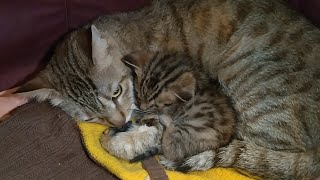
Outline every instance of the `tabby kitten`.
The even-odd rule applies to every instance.
[[[88,48],[81,48],[90,46],[90,41],[82,42],[83,37],[89,36],[84,29],[89,29],[91,24],[70,34],[65,40],[58,45],[50,63],[49,67],[70,67],[57,71],[53,71],[49,68],[43,71],[42,82],[30,86],[34,91],[31,96],[40,96],[40,99],[48,99],[64,108],[69,113],[82,119],[88,119],[101,116],[110,118],[118,127],[126,121],[115,118],[102,111],[117,111],[128,119],[133,108],[126,106],[124,96],[119,96],[115,88],[107,87],[118,87],[120,81],[125,73],[115,68],[122,56],[140,50],[151,50],[177,52],[183,52],[202,62],[205,70],[213,78],[218,78],[225,93],[232,99],[234,108],[238,117],[235,139],[224,152],[230,154],[221,158],[214,159],[215,155],[209,151],[189,159],[183,164],[194,166],[191,170],[206,169],[211,165],[218,166],[220,161],[224,162],[223,167],[234,167],[243,169],[254,175],[270,179],[310,179],[320,176],[320,69],[320,30],[312,25],[305,19],[286,7],[285,1],[271,0],[163,0],[154,2],[150,5],[139,11],[100,17],[92,23],[100,30],[98,38],[100,43],[94,43],[93,51],[98,53],[91,57]],[[115,84],[108,82],[110,76],[115,76],[117,80]],[[82,65],[72,69],[74,63]],[[103,107],[98,97],[103,97]],[[93,64],[93,69],[85,71],[81,69],[88,69]],[[74,109],[78,109],[76,113],[70,113]],[[128,90],[123,88],[122,95]],[[213,161],[202,161],[207,158]]]
[[[150,53],[142,52],[138,52],[133,54],[125,56],[123,60],[126,64],[132,68],[135,73],[135,87],[140,110],[136,112],[137,121],[141,124],[147,124],[150,128],[143,126],[141,127],[151,129],[148,133],[141,132],[137,125],[127,130],[129,131],[116,133],[112,129],[103,135],[101,139],[102,146],[113,155],[126,159],[130,159],[134,161],[140,160],[156,153],[161,150],[165,157],[173,161],[181,161],[188,157],[202,152],[206,150],[213,150],[226,145],[230,140],[234,132],[235,116],[230,100],[222,93],[216,81],[209,79],[199,66],[195,64],[191,58],[183,55],[157,53],[153,57]],[[156,134],[150,136],[151,131]],[[156,130],[151,128],[156,126]],[[142,155],[141,152],[147,152]]]

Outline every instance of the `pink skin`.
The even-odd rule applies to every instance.
[[[17,95],[11,93],[14,93],[17,89],[18,88],[15,88],[0,92],[0,120],[7,116],[9,112],[15,108],[24,104],[28,102],[29,101],[25,98],[16,96]]]

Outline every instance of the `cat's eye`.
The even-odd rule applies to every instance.
[[[113,93],[112,97],[115,98],[119,96],[122,92],[122,87],[119,85],[115,91]]]

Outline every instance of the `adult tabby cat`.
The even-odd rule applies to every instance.
[[[219,148],[228,144],[234,132],[234,128],[236,117],[229,98],[222,93],[217,82],[207,77],[207,74],[189,57],[183,55],[158,53],[136,52],[123,58],[124,62],[133,69],[138,103],[140,110],[136,110],[133,116],[135,116],[140,125],[148,124],[149,127],[144,126],[134,125],[124,132],[119,132],[113,129],[109,130],[102,136],[101,141],[102,146],[110,153],[118,157],[135,161],[143,159],[160,151],[164,154],[165,157],[173,161],[182,161],[187,157],[200,153],[206,150],[214,150]]]
[[[37,90],[24,95],[31,96],[38,96],[40,100],[48,99],[55,104],[60,106],[72,115],[81,119],[89,119],[106,116],[112,124],[120,126],[128,119],[134,107],[127,106],[131,100],[126,98],[127,89],[123,89],[123,93],[119,96],[117,90],[118,84],[127,83],[125,69],[118,65],[122,56],[135,51],[146,49],[161,51],[183,52],[201,61],[207,72],[214,78],[218,78],[226,94],[232,99],[238,119],[236,138],[225,150],[226,156],[215,159],[213,154],[208,151],[191,158],[182,164],[186,166],[196,165],[192,170],[208,168],[207,164],[201,164],[203,158],[211,158],[210,165],[216,166],[241,168],[255,175],[270,179],[311,179],[320,175],[320,71],[320,30],[286,7],[284,1],[272,0],[267,1],[261,0],[163,0],[155,1],[149,6],[139,11],[102,17],[93,22],[101,32],[93,26],[92,56],[91,57],[89,34],[85,31],[89,26],[68,35],[57,47],[48,66],[36,80],[27,84],[25,89]],[[115,83],[107,83],[110,77],[116,79]]]

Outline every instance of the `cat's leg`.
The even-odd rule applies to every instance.
[[[110,154],[123,159],[130,160],[144,153],[148,150],[153,148],[159,144],[158,131],[156,127],[143,125],[132,124],[132,125],[127,131],[123,132],[116,132],[112,129],[107,131],[101,136],[100,141],[103,148],[107,150]]]

